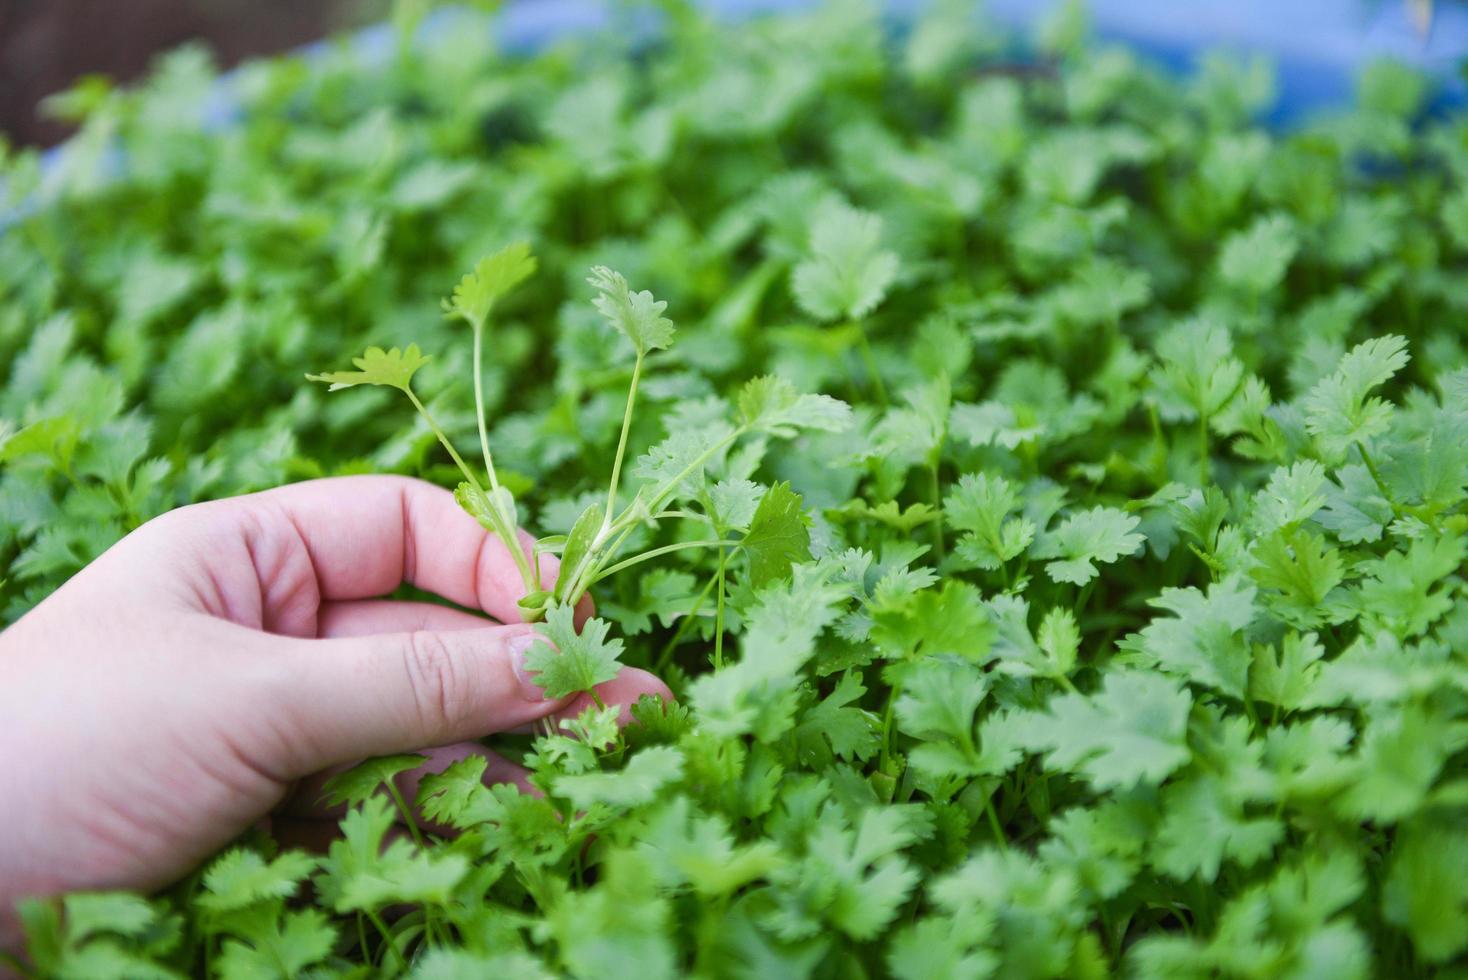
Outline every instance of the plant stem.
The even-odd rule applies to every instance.
[[[483,487],[466,464],[451,442],[423,403],[410,388],[404,387],[403,390],[438,440],[447,451],[462,473],[473,488],[483,494]]]
[[[602,529],[609,528],[616,500],[616,495],[635,403],[641,368],[644,356],[639,352],[634,366],[613,468],[609,488]]]
[[[527,592],[538,590],[540,585],[521,544],[515,526],[507,526],[495,498],[487,496],[484,489],[426,407],[411,389],[404,387],[404,391],[431,430],[450,455],[472,488],[486,498],[495,533],[501,538],[521,574]]]
[[[1199,485],[1206,488],[1210,479],[1211,462],[1209,455],[1209,445],[1208,418],[1206,414],[1199,411],[1198,438],[1200,458],[1199,467]]]
[[[406,972],[408,968],[408,964],[396,945],[388,928],[376,911],[368,910],[366,913],[369,919],[381,935],[384,942],[398,964],[400,970]]]
[[[862,358],[873,386],[874,392],[881,407],[885,409],[888,405],[887,393],[878,368],[874,352],[870,345],[863,321],[853,319],[852,324],[857,328],[858,350]]]
[[[1358,440],[1355,444],[1365,466],[1376,485],[1395,513],[1397,512],[1397,505],[1364,442]]]
[[[394,802],[403,816],[404,821],[415,844],[421,850],[425,849],[426,845],[417,823],[401,792],[393,780],[389,779],[384,784],[387,788]]]
[[[985,811],[997,844],[1001,850],[1008,850],[1008,843],[993,803],[992,793],[985,801]]]
[[[474,322],[473,327],[473,354],[474,390],[478,428],[482,454],[491,488],[497,491],[499,487],[496,471],[493,463],[488,441],[482,382],[482,346],[483,322]]]
[[[667,545],[644,552],[597,572],[589,584],[593,584],[624,569],[661,555],[697,547],[726,547],[737,546],[740,542],[732,540],[702,540],[691,542],[683,542]]]
[[[696,598],[690,610],[680,621],[678,627],[661,652],[656,663],[654,673],[660,673],[665,669],[678,642],[687,631],[689,624],[695,620],[717,580],[717,572],[710,576],[705,585]]]
[[[941,516],[941,495],[939,465],[938,460],[933,459],[928,467],[929,487],[932,508],[940,514],[937,520],[932,521],[935,555],[940,564],[945,560],[945,543]]]
[[[727,558],[730,553],[720,546],[718,567],[716,572],[717,584],[717,602],[715,628],[714,670],[720,670],[723,665],[723,657],[722,653],[724,628],[725,584],[725,571]]]
[[[887,701],[884,711],[882,730],[882,739],[878,767],[878,771],[886,772],[891,753],[892,728],[894,719],[895,704],[903,685],[898,681],[890,687]]]

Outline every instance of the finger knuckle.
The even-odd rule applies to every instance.
[[[431,631],[415,631],[409,635],[405,651],[405,667],[422,730],[426,733],[450,733],[458,729],[469,714],[473,696],[471,676],[442,635]]]

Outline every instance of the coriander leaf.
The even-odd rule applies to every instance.
[[[1419,955],[1432,964],[1445,962],[1468,946],[1468,854],[1468,837],[1460,827],[1439,825],[1423,821],[1404,828],[1399,834],[1382,894],[1383,912],[1386,919],[1408,933]]]
[[[1174,618],[1158,618],[1134,636],[1127,639],[1124,645],[1163,671],[1241,699],[1246,695],[1251,652],[1247,644],[1237,635],[1252,623],[1256,615],[1254,600],[1257,591],[1236,575],[1209,586],[1206,594],[1195,588],[1165,588],[1148,604],[1173,613]]]
[[[639,358],[652,350],[665,349],[671,345],[675,331],[673,322],[661,315],[667,308],[667,302],[655,300],[650,291],[632,292],[622,275],[604,266],[595,266],[587,280],[599,293],[594,300],[595,307],[605,318],[607,322],[631,341]]]
[[[477,328],[483,328],[496,302],[536,271],[538,263],[532,254],[528,243],[520,242],[508,245],[491,255],[480,259],[471,272],[463,276],[455,288],[451,297],[443,301],[443,309],[448,316],[461,318]]]
[[[1216,880],[1225,858],[1245,867],[1252,866],[1267,856],[1282,838],[1285,828],[1277,818],[1248,816],[1240,793],[1223,780],[1211,775],[1196,775],[1163,788],[1161,800],[1163,816],[1150,850],[1153,866],[1182,881],[1196,876],[1207,883]]]
[[[1284,214],[1273,214],[1260,217],[1246,229],[1234,233],[1225,240],[1221,250],[1218,264],[1220,277],[1227,285],[1244,293],[1257,296],[1265,294],[1279,285],[1299,248],[1299,241],[1292,221]]]
[[[243,939],[228,938],[221,943],[218,967],[220,976],[229,980],[289,978],[304,975],[306,968],[327,958],[336,944],[338,933],[325,912],[319,909],[286,910],[279,918],[249,929]]]
[[[792,491],[788,482],[776,483],[764,494],[749,524],[749,529],[740,544],[749,561],[749,585],[757,590],[770,581],[786,577],[792,565],[810,558],[809,520],[802,509],[801,497]]]
[[[645,805],[654,801],[664,789],[682,777],[683,754],[672,746],[652,746],[635,753],[622,770],[614,772],[597,772],[556,777],[552,786],[554,793],[567,799],[579,810],[585,810],[596,804],[624,809]]]
[[[1162,364],[1161,374],[1156,380],[1167,414],[1177,417],[1179,405],[1187,410],[1188,416],[1209,419],[1223,411],[1238,392],[1244,377],[1244,366],[1233,354],[1232,338],[1227,328],[1219,323],[1200,318],[1181,322],[1164,332],[1157,342],[1157,355]]]
[[[1057,559],[1047,563],[1046,571],[1054,581],[1083,585],[1098,576],[1096,563],[1111,563],[1124,556],[1135,554],[1142,546],[1145,538],[1134,532],[1140,523],[1139,517],[1111,507],[1098,506],[1070,516],[1057,528],[1042,535],[1031,549],[1035,557]]]
[[[1403,337],[1389,335],[1364,341],[1343,357],[1336,371],[1315,385],[1302,401],[1306,428],[1315,438],[1322,451],[1336,459],[1351,445],[1369,440],[1385,431],[1392,413],[1391,405],[1379,397],[1368,397],[1371,391],[1391,378],[1408,363],[1407,342]]]
[[[1255,494],[1252,522],[1256,530],[1265,534],[1285,528],[1289,528],[1309,519],[1326,504],[1326,496],[1321,492],[1326,484],[1325,469],[1314,460],[1302,460],[1288,467],[1279,467],[1272,474],[1267,485]]]
[[[94,892],[68,895],[64,900],[66,916],[66,930],[69,941],[75,943],[98,933],[110,933],[123,936],[139,936],[158,920],[158,910],[143,897],[119,892]]]
[[[950,526],[965,533],[958,543],[958,552],[963,559],[982,569],[996,569],[1025,550],[1035,538],[1034,522],[1022,516],[1011,516],[1019,508],[1020,498],[1014,487],[1003,477],[981,473],[963,475],[943,503],[945,521]]]
[[[321,799],[332,805],[350,804],[355,805],[365,801],[398,775],[416,768],[429,760],[427,756],[413,754],[403,754],[370,759],[329,779],[323,786]]]
[[[1074,693],[1051,698],[1045,710],[1028,719],[1020,735],[1026,748],[1046,753],[1046,764],[1084,776],[1098,789],[1125,789],[1138,784],[1157,784],[1190,759],[1191,754],[1185,742],[1186,725],[1192,700],[1187,691],[1160,675],[1138,671],[1115,671],[1105,674],[1100,691],[1090,696]]]
[[[883,300],[898,271],[898,258],[893,252],[882,249],[882,221],[874,214],[854,208],[838,197],[825,198],[816,209],[810,226],[809,257],[793,268],[791,284],[796,301],[808,315],[827,321],[843,318],[856,320],[865,317]]]
[[[525,655],[526,670],[537,675],[532,679],[543,688],[548,699],[558,699],[580,691],[592,691],[597,685],[614,679],[620,671],[618,660],[623,650],[622,640],[607,640],[610,624],[598,618],[589,618],[578,635],[575,627],[573,607],[553,604],[547,611],[545,621],[537,625],[537,630],[546,639],[536,642]]]
[[[1255,646],[1249,677],[1249,693],[1251,698],[1275,705],[1285,711],[1299,710],[1306,703],[1319,679],[1321,671],[1320,664],[1325,652],[1315,634],[1290,632],[1280,641],[1278,652],[1272,644],[1259,644]]]
[[[414,374],[431,358],[421,352],[416,344],[410,344],[405,350],[395,347],[385,351],[379,347],[369,347],[361,357],[352,359],[357,371],[330,372],[318,375],[306,375],[307,379],[329,384],[329,390],[334,391],[363,384],[389,386],[407,392]]]
[[[847,761],[869,759],[880,746],[880,721],[874,713],[853,705],[867,692],[858,673],[850,671],[842,675],[835,688],[828,696],[805,712],[796,731],[797,744],[802,746],[801,755],[806,758],[830,762],[832,756]],[[821,749],[815,752],[808,747],[819,740]],[[829,743],[829,751],[824,750],[825,743]]]
[[[842,432],[851,426],[852,412],[848,404],[824,395],[799,394],[793,385],[778,376],[768,375],[750,379],[742,388],[738,397],[738,420],[740,425],[755,431],[765,431],[784,438],[792,437],[800,429],[812,429],[830,432]]]
[[[198,900],[202,907],[226,911],[243,908],[265,899],[284,899],[294,896],[302,883],[319,865],[319,859],[299,851],[285,851],[268,863],[258,852],[244,848],[235,848],[214,859],[202,879],[206,893]]]

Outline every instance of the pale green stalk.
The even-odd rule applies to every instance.
[[[411,389],[404,387],[404,391],[431,430],[450,455],[472,488],[487,499],[494,531],[502,540],[521,574],[527,590],[538,590],[540,586],[521,546],[515,528],[507,527],[494,499],[486,496],[484,489],[426,407]]]
[[[473,328],[473,353],[474,391],[476,406],[476,415],[482,454],[491,488],[497,492],[499,485],[488,442],[482,380],[482,337],[484,324],[480,322],[470,323]]]
[[[607,530],[611,524],[613,511],[615,507],[617,491],[631,423],[644,355],[639,352],[634,366],[619,439],[609,486],[607,502],[604,513],[603,531]]]

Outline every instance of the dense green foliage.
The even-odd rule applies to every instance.
[[[642,702],[625,732],[599,710],[564,731],[494,742],[529,765],[543,797],[481,784],[482,759],[426,780],[418,803],[448,834],[381,845],[398,814],[382,784],[417,758],[379,760],[336,782],[345,838],[321,858],[245,840],[167,896],[80,896],[26,907],[31,956],[46,975],[152,977],[212,969],[222,976],[484,976],[1351,977],[1429,975],[1468,950],[1468,605],[1462,601],[1468,483],[1468,122],[1419,120],[1424,83],[1390,64],[1364,74],[1357,109],[1279,137],[1254,122],[1272,95],[1268,67],[1213,58],[1181,82],[1087,39],[1072,15],[1049,25],[1034,69],[998,69],[999,38],[949,5],[895,38],[859,4],[728,30],[667,1],[665,42],[627,46],[619,30],[530,59],[497,57],[479,30],[455,29],[381,67],[347,52],[249,65],[237,78],[241,125],[212,135],[194,122],[212,81],[206,57],[180,51],[136,92],[84,84],[57,104],[85,121],[76,156],[42,188],[42,207],[0,234],[0,552],[8,623],[133,526],[170,507],[323,474],[388,470],[462,482],[429,426],[383,387],[330,395],[300,378],[379,346],[359,367],[408,384],[465,455],[478,448],[472,347],[483,336],[487,444],[504,491],[463,497],[487,524],[516,521],[559,548],[581,547],[636,487],[673,485],[655,528],[633,520],[627,547],[640,553],[697,540],[591,584],[601,619],[577,636],[558,595],[535,600],[562,654],[536,653],[542,683],[573,691],[627,663],[661,671],[680,703]],[[8,161],[12,195],[33,189],[34,161]],[[125,176],[105,176],[109,147],[121,149]],[[629,415],[623,487],[612,472]]]

